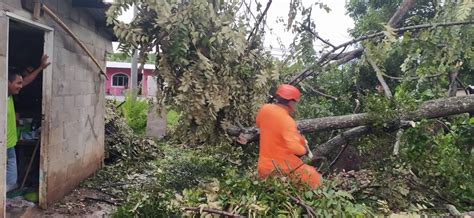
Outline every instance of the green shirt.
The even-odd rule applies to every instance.
[[[15,146],[17,143],[18,139],[17,134],[16,119],[16,115],[14,106],[13,97],[9,95],[7,102],[7,148],[11,148]]]

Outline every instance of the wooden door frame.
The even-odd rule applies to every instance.
[[[44,32],[44,44],[43,53],[49,56],[49,62],[53,63],[52,65],[44,70],[42,74],[43,79],[42,90],[42,116],[40,156],[39,183],[39,203],[40,207],[45,208],[47,205],[47,181],[48,177],[47,174],[48,164],[47,152],[49,141],[49,132],[51,124],[52,81],[52,77],[54,61],[54,28],[10,12],[5,12],[8,24],[6,34],[9,35],[9,25],[11,20],[19,22],[22,24],[28,25]],[[6,47],[7,45],[6,66],[6,72],[8,72],[8,36],[7,36]],[[3,204],[3,211],[5,210],[5,206]],[[4,171],[6,170],[0,169],[0,170]],[[1,212],[0,217],[2,217]]]

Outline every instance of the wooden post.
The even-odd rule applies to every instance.
[[[38,20],[40,16],[41,10],[41,5],[40,0],[34,0],[34,11],[33,18],[34,20]]]
[[[94,57],[90,51],[80,40],[70,29],[58,16],[54,14],[54,12],[49,9],[45,4],[44,5],[43,3],[42,8],[47,15],[49,16],[65,30],[76,42],[92,60],[99,69],[101,74],[104,75],[107,80],[109,79],[105,72],[105,71],[99,63],[97,59]]]

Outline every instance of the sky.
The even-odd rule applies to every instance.
[[[333,44],[337,45],[350,40],[351,38],[348,32],[354,25],[353,21],[350,17],[346,15],[346,11],[345,6],[346,0],[319,0],[328,6],[332,10],[328,13],[322,9],[315,7],[312,13],[313,20],[315,21],[316,26],[316,30],[322,38],[327,39]],[[294,35],[285,28],[282,23],[276,23],[277,19],[282,18],[286,21],[288,18],[290,0],[273,0],[267,14],[267,29],[264,41],[264,45],[266,49],[270,50],[273,55],[280,58],[284,50],[281,49],[279,45],[279,41],[287,48],[292,41],[293,41]],[[126,12],[118,18],[125,22],[130,22],[133,17],[133,13],[131,10]],[[308,0],[302,0],[303,5],[307,6],[316,1]],[[267,5],[267,0],[255,0],[262,4],[263,9]],[[323,43],[316,41],[316,49],[318,50]],[[117,46],[117,43],[114,43],[114,50]],[[110,2],[114,0],[104,0]]]

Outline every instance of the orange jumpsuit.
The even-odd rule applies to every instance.
[[[275,165],[277,165],[281,171],[287,174],[291,174],[291,178],[302,181],[314,189],[320,185],[321,175],[317,172],[315,168],[304,163],[298,156],[304,155],[307,152],[304,146],[305,140],[299,133],[297,129],[296,123],[289,113],[286,108],[275,104],[266,104],[258,112],[256,120],[256,124],[260,131],[260,143],[258,165],[258,173],[260,178],[265,179],[275,170]]]

